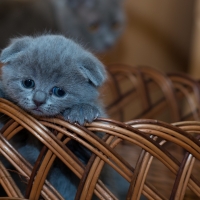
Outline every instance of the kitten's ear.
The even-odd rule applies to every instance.
[[[97,87],[102,85],[106,79],[107,78],[106,71],[103,64],[96,58],[94,57],[92,58],[86,58],[82,60],[81,61],[80,70],[81,68],[82,75],[90,81],[91,81],[93,85]]]
[[[30,43],[31,37],[24,37],[20,38],[12,39],[10,45],[6,48],[2,50],[2,52],[0,56],[0,62],[4,63],[4,64],[14,60],[16,57],[28,47]]]

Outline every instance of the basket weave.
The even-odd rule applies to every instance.
[[[200,117],[200,86],[198,81],[193,79],[185,74],[181,73],[176,73],[164,74],[152,68],[143,66],[134,67],[123,65],[111,65],[109,68],[109,79],[104,92],[106,95],[111,94],[106,99],[107,110],[111,119],[116,119],[122,121],[126,121],[138,118],[144,118],[159,119],[169,123],[178,121],[193,120],[199,121]]]
[[[98,119],[84,127],[75,124],[71,124],[61,119],[55,118],[36,119],[31,116],[13,104],[3,99],[0,99],[0,111],[11,118],[3,128],[0,135],[0,153],[5,157],[13,164],[18,172],[23,176],[27,178],[27,189],[25,198],[21,193],[2,163],[0,165],[0,182],[7,194],[9,199],[39,199],[40,195],[45,199],[63,199],[57,191],[45,179],[55,158],[58,157],[80,180],[75,200],[91,199],[94,192],[101,199],[116,199],[99,178],[103,166],[106,162],[131,184],[127,193],[127,199],[140,199],[141,193],[149,199],[182,199],[187,198],[188,193],[194,199],[200,198],[199,164],[200,158],[200,122],[196,121],[199,119],[199,97],[200,91],[198,82],[184,75],[174,74],[164,75],[150,68],[144,67],[133,67],[114,65],[109,68],[111,78],[103,92],[112,96],[106,99],[107,109],[111,119]],[[35,166],[31,166],[11,145],[8,140],[23,129],[26,129],[45,145],[47,150],[44,147]],[[71,140],[75,140],[79,142],[94,153],[85,167],[65,145]],[[156,159],[161,165],[173,175],[165,177],[162,170],[153,170],[153,176],[149,176],[151,168]],[[96,131],[107,133],[103,139],[99,139],[95,134]],[[127,148],[137,148],[137,151],[125,156]],[[166,122],[158,121],[160,113],[162,114],[165,110],[169,112],[161,116]],[[169,189],[165,182],[169,178],[172,182],[172,187]],[[154,184],[156,177],[163,177],[160,184]],[[118,118],[122,121],[129,121],[127,122],[121,122],[114,120]],[[133,104],[137,104],[136,108],[130,108]],[[187,119],[197,120],[195,121],[184,121]],[[176,123],[170,124],[168,120]],[[138,101],[142,106],[138,107]],[[176,155],[178,148],[180,153]],[[125,111],[127,106],[129,111]],[[153,118],[151,119],[141,119],[143,118]],[[54,131],[58,133],[56,137]],[[63,141],[63,136],[67,136]]]

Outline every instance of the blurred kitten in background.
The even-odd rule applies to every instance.
[[[26,35],[37,35],[43,33],[60,33],[72,39],[81,44],[86,48],[89,49],[95,53],[100,53],[105,51],[114,45],[116,41],[121,34],[125,23],[124,21],[123,0],[0,0],[0,50],[7,46],[10,38]]]

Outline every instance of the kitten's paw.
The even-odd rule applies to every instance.
[[[82,104],[78,105],[75,105],[71,108],[70,109],[66,109],[63,114],[65,120],[69,121],[70,123],[74,123],[76,122],[82,125],[86,122],[91,122],[96,119],[99,115],[100,114],[98,109],[95,107],[88,104]]]

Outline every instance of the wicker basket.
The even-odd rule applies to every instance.
[[[200,90],[198,82],[184,75],[176,74],[170,74],[166,75],[147,67],[132,67],[119,65],[109,66],[110,79],[103,91],[106,97],[107,110],[110,115],[110,119],[98,119],[84,127],[78,125],[69,123],[57,118],[46,119],[36,119],[29,115],[19,108],[6,100],[0,98],[0,111],[11,118],[1,131],[0,138],[0,153],[5,157],[13,164],[18,172],[27,179],[27,184],[26,195],[23,196],[9,174],[8,170],[0,163],[1,168],[0,173],[1,177],[0,182],[6,192],[9,199],[40,199],[41,197],[45,199],[62,199],[59,193],[45,180],[53,162],[57,156],[80,180],[76,195],[76,200],[92,199],[93,193],[101,199],[117,199],[99,178],[102,168],[106,163],[125,179],[129,182],[129,187],[126,198],[129,199],[140,199],[142,194],[149,199],[185,199],[187,198],[196,199],[200,198],[200,174],[199,170],[200,162],[200,138],[199,105]],[[41,152],[35,165],[31,166],[12,146],[9,141],[14,135],[19,133],[22,129],[26,129],[45,145]],[[91,151],[93,153],[87,165],[83,165],[73,153],[65,145],[71,140],[76,140]],[[106,133],[103,139],[99,139],[95,134],[96,131]],[[55,136],[54,132],[59,133]]]
[[[138,118],[144,118],[159,119],[168,123],[172,122],[190,120],[194,120],[198,121],[200,118],[200,86],[198,81],[193,79],[185,74],[179,73],[164,74],[152,68],[143,66],[134,67],[123,65],[112,65],[108,68],[110,77],[105,88],[103,93],[107,95],[106,100],[107,110],[111,119],[116,119],[122,121],[126,121]]]

